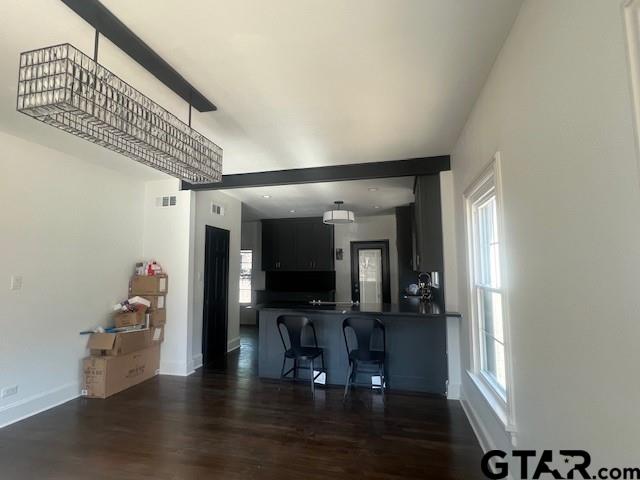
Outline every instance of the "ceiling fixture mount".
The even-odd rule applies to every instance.
[[[343,201],[334,201],[335,209],[324,212],[323,217],[323,223],[328,224],[338,224],[355,223],[355,216],[353,211],[347,210],[342,210]]]
[[[139,162],[191,183],[196,184],[221,181],[223,149],[190,127],[191,109],[188,125],[125,82],[97,62],[97,31],[96,33],[96,51],[93,59],[70,44],[51,46],[21,53],[20,58],[17,110],[36,119],[134,159]]]
[[[266,195],[262,195],[262,198],[266,199],[270,199],[271,197],[271,195],[270,195],[264,194]]]

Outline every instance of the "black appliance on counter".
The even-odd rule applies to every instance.
[[[441,277],[440,272],[434,271],[432,272],[422,272],[417,275],[417,283],[413,285],[413,288],[409,287],[405,289],[406,296],[410,297],[419,298],[422,303],[432,303],[444,307],[444,298],[443,289],[441,283]]]

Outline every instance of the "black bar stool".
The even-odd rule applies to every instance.
[[[283,360],[280,379],[285,379],[289,374],[293,372],[293,380],[297,379],[298,374],[298,370],[310,370],[310,376],[312,395],[315,396],[315,387],[314,383],[318,376],[325,371],[323,349],[318,347],[316,332],[312,321],[305,316],[293,315],[282,315],[277,318],[277,327],[285,350]],[[322,367],[318,374],[314,376],[314,361],[317,357],[321,357]],[[293,360],[293,367],[286,372],[284,371],[287,358]],[[305,340],[308,336],[309,330],[312,334],[313,346],[305,345]],[[309,361],[309,367],[302,367],[299,365],[300,361]]]
[[[344,396],[345,400],[352,384],[356,386],[356,378],[358,373],[378,373],[381,381],[381,392],[383,396],[386,388],[386,366],[385,362],[386,354],[386,338],[385,327],[382,321],[376,318],[364,317],[350,317],[343,320],[343,333],[349,361],[349,367],[345,387]],[[382,350],[372,348],[372,341],[376,333],[382,337]],[[372,366],[375,370],[360,370],[359,366]],[[351,336],[351,342],[348,340]]]

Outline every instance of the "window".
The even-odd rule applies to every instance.
[[[251,286],[252,280],[252,250],[241,250],[240,286],[239,301],[242,304],[248,304],[252,302],[252,290]]]
[[[501,212],[499,189],[499,159],[497,154],[495,160],[465,194],[466,202],[468,244],[471,315],[473,327],[473,372],[485,386],[489,387],[488,391],[506,407],[508,395],[507,355],[505,325],[505,296],[501,264],[503,249],[500,224]]]

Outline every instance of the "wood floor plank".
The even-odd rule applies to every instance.
[[[358,388],[347,402],[343,402],[342,389],[318,389],[313,400],[307,384],[280,384],[257,378],[257,342],[254,330],[243,328],[242,349],[231,355],[226,371],[199,370],[187,378],[163,376],[157,377],[105,400],[77,399],[0,430],[0,469],[3,479],[159,479],[163,480],[192,479],[279,479],[363,479],[386,480],[409,479],[483,479],[479,468],[482,452],[459,404],[439,397],[401,393],[388,393],[384,402],[378,393]]]

